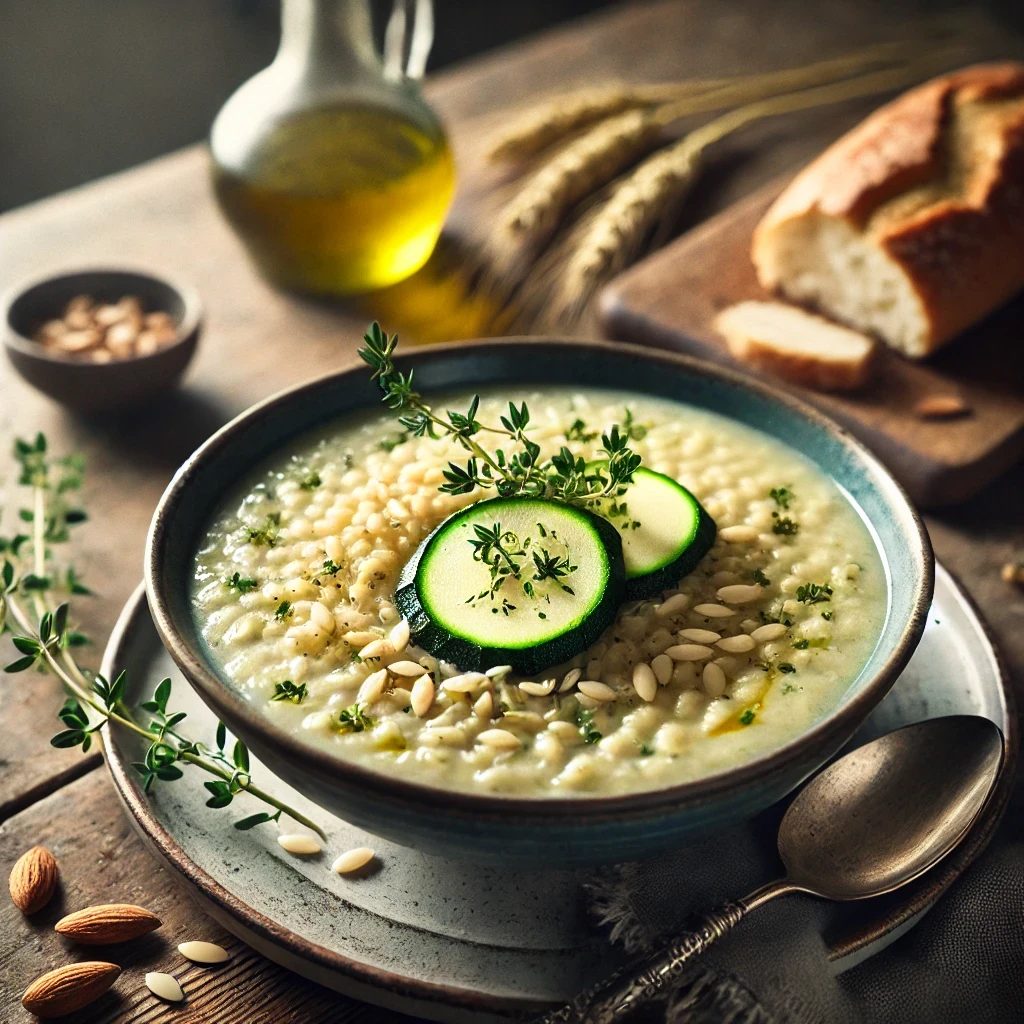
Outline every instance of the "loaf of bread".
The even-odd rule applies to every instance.
[[[835,324],[798,307],[782,302],[745,301],[723,309],[716,319],[716,327],[726,340],[731,354],[739,361],[810,388],[823,391],[844,391],[862,387],[871,376],[875,343],[863,334]]]
[[[874,113],[800,173],[775,202],[755,231],[752,256],[762,285],[881,339],[912,358],[924,357],[1024,289],[1024,64],[994,63],[970,67],[920,85]]]

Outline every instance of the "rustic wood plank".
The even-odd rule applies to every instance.
[[[264,1021],[275,1024],[402,1024],[413,1019],[358,1003],[302,979],[264,959],[222,929],[172,883],[131,828],[102,769],[89,774],[7,821],[0,830],[0,867],[5,879],[15,859],[34,844],[46,845],[58,859],[62,879],[58,893],[47,908],[26,919],[5,895],[0,900],[0,1019],[7,1024],[27,1024],[37,1019],[21,1008],[22,991],[37,975],[77,960],[97,959],[117,963],[124,970],[113,989],[91,1007],[61,1019],[71,1024],[113,1024],[124,1020],[139,1024],[237,1024],[242,1021]],[[124,901],[145,906],[162,919],[161,928],[137,941],[109,947],[77,947],[53,931],[53,925],[62,915],[94,904]],[[197,939],[215,942],[229,950],[232,958],[225,964],[207,968],[187,962],[177,951],[177,943]],[[174,974],[186,992],[186,1002],[174,1008],[157,1000],[144,985],[144,974],[152,970]]]

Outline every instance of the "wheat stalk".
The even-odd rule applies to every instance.
[[[615,186],[608,199],[580,224],[574,236],[575,248],[564,269],[553,305],[557,318],[566,322],[575,318],[600,285],[634,261],[651,229],[684,199],[697,178],[703,154],[709,146],[754,120],[900,88],[918,77],[923,67],[921,63],[861,76],[848,81],[761,100],[737,108],[690,132],[675,144],[647,158]],[[665,110],[661,116],[671,118],[672,110]]]
[[[493,140],[487,152],[488,159],[495,161],[525,160],[571,134],[596,122],[631,109],[650,108],[672,100],[689,101],[688,113],[704,112],[754,100],[768,95],[821,84],[868,69],[874,64],[884,64],[908,58],[921,44],[883,43],[853,53],[800,67],[753,75],[644,86],[617,85],[584,89],[556,97],[524,113]]]
[[[660,134],[663,124],[648,111],[631,110],[608,119],[570,143],[536,173],[505,207],[499,219],[497,239],[500,247],[507,247],[510,242],[525,252],[538,249],[554,234],[567,211],[581,200],[612,179],[651,147]]]

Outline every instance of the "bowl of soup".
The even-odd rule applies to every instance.
[[[162,640],[210,708],[277,774],[320,805],[374,833],[426,851],[513,864],[553,855],[563,863],[608,862],[646,855],[748,818],[787,794],[837,752],[893,684],[920,639],[933,585],[933,559],[924,527],[902,490],[873,456],[836,424],[797,400],[689,358],[613,344],[507,338],[417,351],[394,358],[432,410],[471,412],[471,440],[399,419],[364,363],[286,392],[257,405],[215,434],[177,473],[156,511],[145,558],[149,599]],[[494,479],[526,438],[534,466],[562,466],[561,487],[602,488],[616,450],[625,449],[637,468],[608,498],[546,502],[544,494],[500,494],[483,465],[500,448]]]

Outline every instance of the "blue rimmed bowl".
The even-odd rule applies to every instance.
[[[156,510],[146,550],[146,586],[156,626],[174,660],[212,710],[280,777],[326,809],[372,832],[428,852],[497,862],[602,863],[644,856],[747,819],[789,793],[842,747],[897,679],[922,635],[934,583],[934,561],[925,528],[903,491],[880,463],[842,428],[804,403],[724,369],[682,356],[616,344],[545,339],[504,339],[422,349],[395,359],[401,371],[414,370],[420,391],[526,384],[624,389],[678,401],[724,415],[776,438],[805,455],[837,483],[871,526],[889,582],[887,617],[874,652],[837,707],[808,730],[776,750],[734,768],[683,784],[625,795],[560,798],[528,798],[456,792],[397,778],[341,759],[278,728],[243,697],[207,658],[190,607],[191,572],[198,541],[224,494],[257,464],[297,435],[349,413],[380,408],[380,391],[363,365],[321,378],[265,400],[214,434],[176,474]]]

